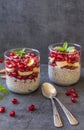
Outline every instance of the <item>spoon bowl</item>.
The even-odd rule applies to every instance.
[[[44,96],[51,99],[51,100],[54,99],[57,101],[63,110],[65,114],[68,119],[70,124],[73,125],[77,125],[78,123],[78,121],[71,113],[60,101],[56,96],[57,94],[57,90],[56,89],[52,84],[45,82],[44,84],[43,82],[42,88],[42,92]],[[61,125],[62,125],[62,124],[61,123]]]
[[[47,98],[55,97],[57,93],[56,89],[53,87],[54,86],[50,84],[46,82],[42,84],[42,91],[43,95]]]

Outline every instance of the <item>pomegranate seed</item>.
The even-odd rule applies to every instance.
[[[38,77],[38,73],[33,73],[33,77]]]
[[[31,58],[32,57],[36,57],[37,56],[33,53],[30,53]]]
[[[13,66],[14,65],[10,64],[6,66],[9,68],[13,68]]]
[[[15,56],[15,54],[11,52],[10,55],[11,56]]]
[[[9,115],[12,117],[15,117],[15,111],[10,111]]]
[[[4,62],[2,61],[4,60],[0,59],[0,63]]]
[[[71,100],[74,104],[76,102],[76,98],[74,97],[72,97]]]
[[[78,94],[77,93],[73,93],[72,96],[74,97],[78,97]]]
[[[22,76],[18,75],[17,77],[20,81],[22,78]]]
[[[5,107],[0,107],[0,113],[4,113],[5,111]]]
[[[72,95],[71,94],[70,90],[69,92],[68,90],[65,94],[68,96]]]
[[[17,99],[15,98],[13,98],[12,101],[13,104],[18,104],[19,103]]]
[[[24,65],[22,64],[18,64],[18,68],[21,69],[25,68],[24,67]]]
[[[28,108],[29,111],[34,111],[35,109],[35,107],[32,103]]]
[[[58,54],[57,56],[57,60],[61,61],[62,60],[63,62],[64,58],[62,55]]]
[[[29,78],[27,79],[33,79],[33,76],[31,75],[27,77]]]
[[[71,91],[71,93],[75,93],[77,91],[73,88],[69,91]]]

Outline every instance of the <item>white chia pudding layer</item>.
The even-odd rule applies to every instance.
[[[67,86],[68,85],[74,84],[75,83],[79,80],[80,76],[80,66],[76,68],[71,70],[72,69],[62,68],[61,68],[57,66],[54,67],[50,65],[48,65],[48,72],[50,80],[58,84]]]
[[[20,80],[13,77],[11,77],[7,75],[6,76],[6,82],[8,89],[14,92],[22,94],[21,93],[23,94],[30,93],[37,89],[39,87],[40,79],[40,73],[37,78],[31,80],[31,79],[24,80]]]

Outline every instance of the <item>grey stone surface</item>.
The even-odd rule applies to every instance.
[[[42,96],[41,89],[41,84],[46,81],[50,82],[47,71],[47,65],[41,65],[41,82],[38,90],[28,95],[21,95],[9,92],[11,93],[9,95],[5,95],[3,96],[3,100],[0,101],[0,106],[5,106],[6,108],[6,113],[2,114],[0,112],[0,130],[56,130],[60,128],[55,128],[53,123],[52,108],[50,100]],[[79,125],[75,126],[71,126],[68,121],[59,105],[55,102],[57,106],[57,108],[63,121],[64,125],[60,130],[68,130],[66,129],[73,130],[83,130],[84,128],[84,79],[84,69],[82,69],[82,72],[81,77],[78,83],[73,86],[67,87],[55,86],[57,88],[58,92],[58,97],[61,101],[74,115],[78,120],[79,121]],[[70,97],[66,97],[65,94],[66,90],[68,90],[73,87],[74,87],[79,95],[79,98],[76,100],[78,101],[77,103],[73,103],[70,101]],[[32,104],[33,104],[36,106],[36,110],[32,112],[28,111],[27,112],[27,107]],[[19,104],[17,105],[12,104],[11,102],[12,98],[16,98],[19,100]],[[16,113],[16,117],[14,118],[9,116],[9,112],[14,109]],[[3,84],[5,88],[6,87],[5,80],[0,79],[0,84]],[[3,63],[0,67],[0,69],[3,68]]]
[[[0,0],[0,49],[0,56],[3,56],[3,52],[8,49],[12,48],[23,47],[29,47],[39,49],[41,53],[41,63],[47,63],[48,47],[48,45],[54,42],[64,42],[62,41],[74,42],[79,43],[83,46],[81,47],[84,48],[84,43],[83,45],[84,39],[84,0],[37,0]],[[83,55],[82,56],[84,62],[84,49],[83,50],[82,48]],[[84,63],[83,61],[83,65],[84,67]]]

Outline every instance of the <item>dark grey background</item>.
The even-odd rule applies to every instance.
[[[84,0],[0,0],[0,55],[3,56],[3,52],[8,49],[12,48],[21,47],[29,47],[39,49],[39,50],[41,53],[41,63],[47,63],[48,47],[48,45],[54,42],[61,42],[65,41],[72,42],[80,43],[82,46],[82,57],[84,57],[84,49],[83,51],[84,44],[83,46],[84,38]],[[84,63],[83,61],[83,65],[84,67]]]

